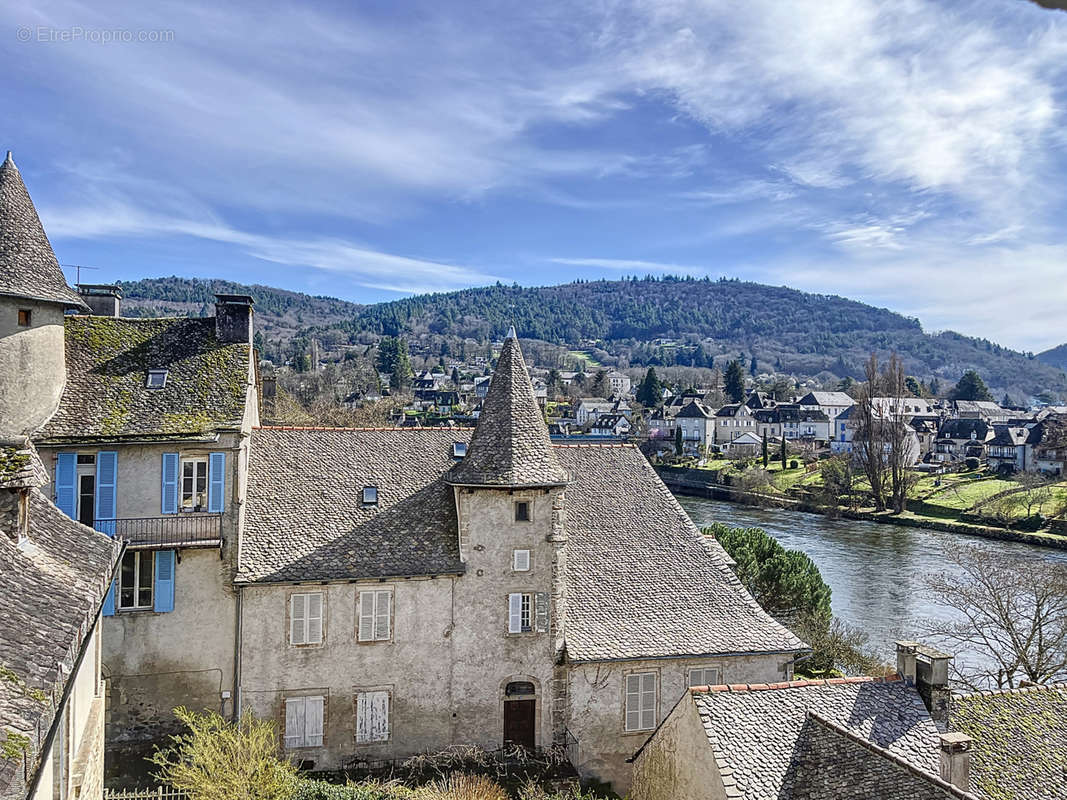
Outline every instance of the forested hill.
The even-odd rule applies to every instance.
[[[946,332],[935,335],[924,333],[918,320],[836,296],[820,295],[736,280],[704,280],[668,277],[609,281],[581,281],[558,286],[529,288],[503,285],[418,296],[367,306],[261,286],[181,278],[150,279],[123,284],[126,314],[209,314],[216,292],[252,294],[256,301],[257,328],[276,341],[317,334],[325,341],[366,339],[367,335],[408,335],[433,348],[432,341],[461,338],[481,342],[500,337],[514,323],[520,336],[593,352],[604,364],[721,366],[744,353],[748,368],[754,355],[758,372],[781,372],[801,377],[862,379],[864,361],[873,350],[885,358],[893,350],[901,356],[909,373],[926,382],[936,378],[943,388],[955,383],[967,368],[977,370],[1000,399],[1008,391],[1017,402],[1046,391],[1067,399],[1067,373],[1030,355],[1013,351],[989,341]]]
[[[246,285],[218,279],[209,280],[172,277],[121,283],[123,314],[131,316],[164,316],[187,315],[196,316],[214,314],[215,293],[252,295],[255,301],[256,328],[269,338],[287,340],[306,327],[315,326],[327,326],[349,318],[362,310],[362,306],[334,298],[310,295],[259,285]]]
[[[663,348],[655,343],[658,338],[683,343],[711,339],[704,348],[719,367],[725,358],[756,355],[758,371],[861,378],[863,361],[873,350],[886,358],[892,350],[901,355],[909,372],[924,380],[955,383],[966,369],[977,369],[999,398],[1008,390],[1018,399],[1045,391],[1067,395],[1067,373],[995,343],[950,332],[925,334],[918,320],[837,296],[821,295],[737,280],[715,280],[665,277],[611,281],[582,281],[558,286],[531,288],[503,285],[420,296],[368,306],[340,327],[351,335],[368,330],[385,335],[432,333],[480,339],[500,336],[514,323],[520,336],[575,346],[592,339],[607,353],[624,356],[631,365],[666,362],[685,354],[685,348]]]
[[[1066,343],[1037,354],[1038,359],[1045,363],[1063,370],[1067,370],[1067,343]]]

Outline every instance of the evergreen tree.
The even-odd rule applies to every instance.
[[[662,401],[663,395],[662,386],[653,367],[649,367],[644,378],[638,388],[636,395],[637,401],[648,408],[656,408]]]
[[[549,372],[546,381],[547,394],[551,399],[557,396],[560,390],[562,384],[561,377],[559,370],[553,367]]]
[[[453,384],[457,387],[460,385],[461,377],[457,366],[453,368],[451,375],[451,380]]]
[[[992,401],[993,398],[988,388],[980,376],[973,370],[967,370],[963,375],[952,391],[950,399],[970,401]]]
[[[930,380],[929,389],[930,393],[933,398],[937,398],[940,394],[941,389],[939,380],[935,377]]]
[[[1013,404],[1010,397],[1006,392],[1003,397],[1000,405],[1005,408],[1009,407]]]
[[[680,426],[675,429],[675,445],[676,455],[681,456],[683,452],[683,436],[681,427]]]
[[[784,430],[781,437],[780,455],[781,463],[781,467],[784,471],[787,467],[787,458],[786,441],[785,437]]]
[[[910,394],[915,397],[922,397],[922,388],[918,380],[912,376],[907,376],[905,380],[905,387]]]
[[[730,400],[735,403],[741,402],[744,396],[745,380],[743,368],[740,361],[734,360],[729,363],[724,377],[725,389],[725,393]]]
[[[769,452],[767,434],[764,432],[762,442],[762,460],[764,469],[767,469],[769,465]]]
[[[749,372],[751,376],[756,376],[757,372],[757,359],[754,353],[750,360]]]
[[[607,378],[607,371],[602,369],[596,373],[591,390],[593,395],[599,397],[607,397],[610,393],[610,385]]]

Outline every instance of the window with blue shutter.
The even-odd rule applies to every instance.
[[[178,487],[179,453],[162,453],[161,514],[176,514],[178,510]]]
[[[103,603],[102,612],[102,616],[114,616],[115,612],[115,581],[113,581],[110,586]]]
[[[56,471],[56,497],[55,502],[58,508],[71,519],[75,519],[77,514],[76,503],[76,454],[72,452],[62,452],[57,454]]]
[[[95,511],[96,521],[95,525],[96,529],[110,536],[114,536],[117,504],[117,451],[98,451],[96,459],[96,498]]]
[[[222,512],[224,508],[226,454],[222,452],[212,452],[209,457],[209,487],[208,512]]]
[[[159,612],[169,612],[174,610],[174,584],[175,562],[175,551],[170,550],[156,552],[155,563],[155,578],[154,611]]]

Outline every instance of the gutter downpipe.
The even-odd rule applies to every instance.
[[[242,606],[243,594],[242,587],[239,583],[235,588],[236,593],[235,614],[234,671],[233,704],[232,709],[233,722],[239,722],[241,713],[241,670],[242,666],[241,659],[243,636],[242,619],[243,621]]]

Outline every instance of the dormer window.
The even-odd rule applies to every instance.
[[[168,370],[149,370],[147,374],[146,385],[147,389],[161,389],[165,387],[168,375]]]
[[[531,522],[531,516],[530,501],[517,501],[515,504],[515,522]]]
[[[364,506],[376,506],[378,503],[378,490],[376,486],[365,486],[362,491],[362,501]]]
[[[457,442],[459,441],[453,443],[453,457],[457,459],[462,459],[466,455],[468,446],[466,442]]]

